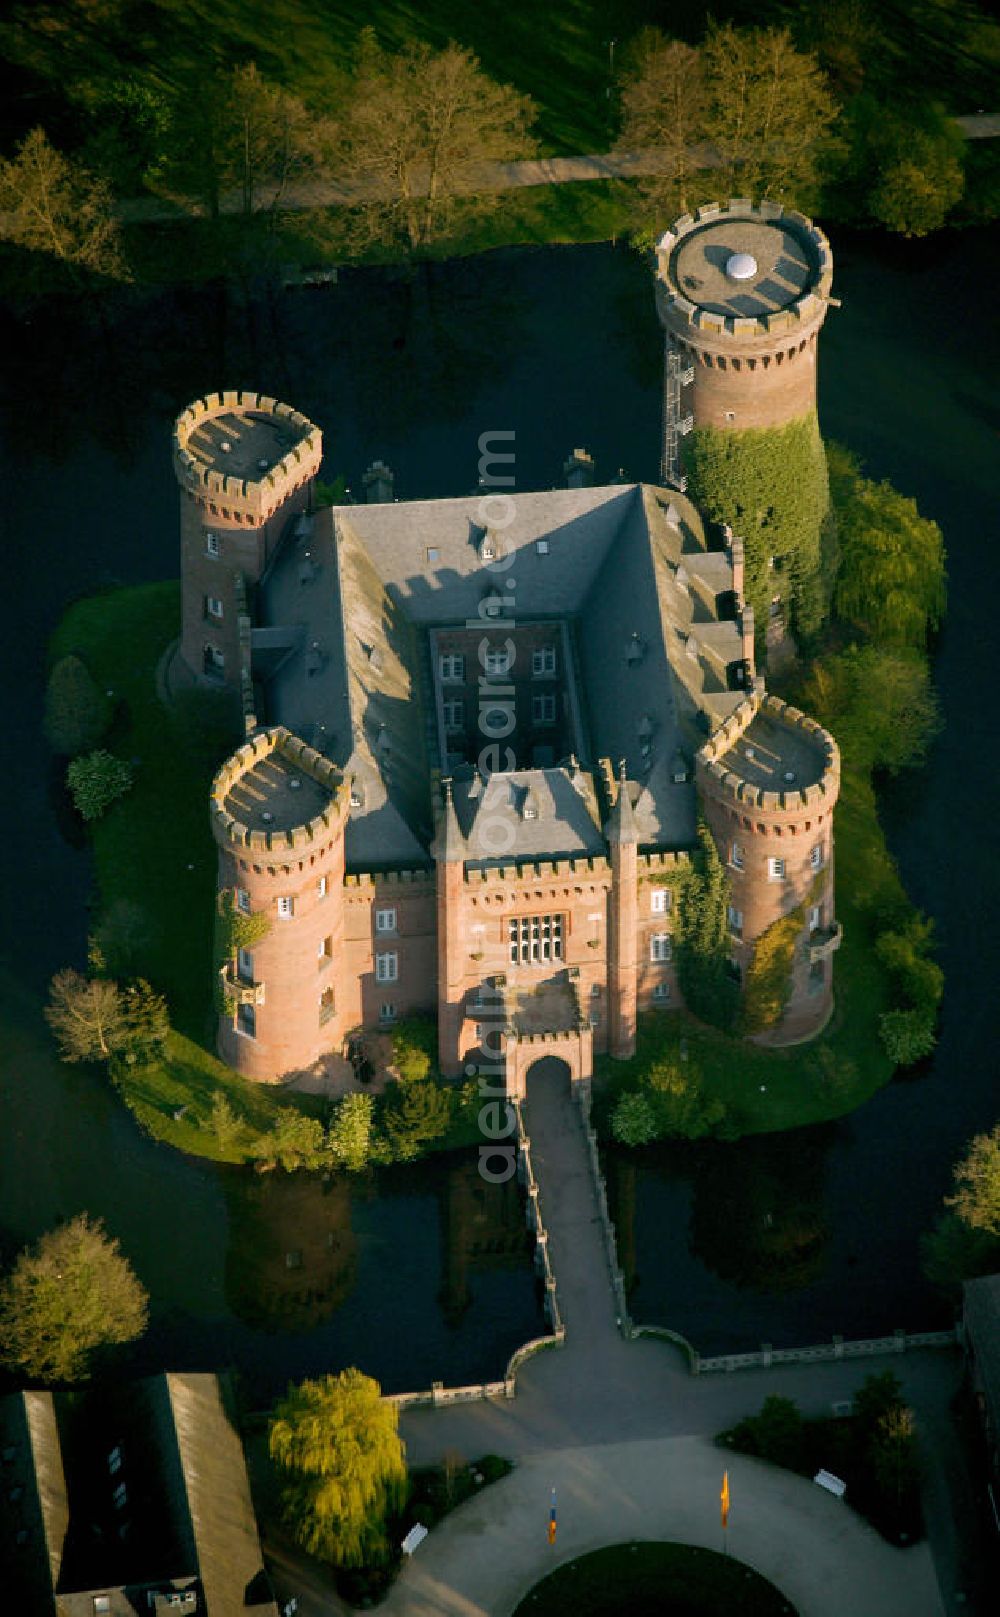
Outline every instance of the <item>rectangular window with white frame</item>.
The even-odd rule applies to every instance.
[[[548,725],[555,723],[556,713],[556,702],[555,697],[552,693],[532,696],[532,720],[537,725]]]
[[[772,856],[768,858],[768,880],[772,882],[777,882],[784,881],[786,873],[786,860],[782,857],[778,857]]]
[[[484,669],[487,676],[503,676],[509,672],[512,659],[506,648],[487,649],[484,656]]]
[[[812,847],[810,854],[810,864],[811,868],[814,872],[818,872],[823,868],[824,862],[824,848],[821,841]]]
[[[375,917],[376,931],[380,933],[394,933],[397,928],[397,914],[396,907],[386,907],[376,908]]]
[[[381,1022],[386,1023],[395,1021],[397,1016],[397,1011],[395,1003],[391,1002],[381,1002],[379,1012],[379,1018]]]
[[[563,959],[563,917],[559,915],[537,915],[528,917],[512,918],[508,923],[508,938],[510,962],[515,965],[519,964],[534,965]]]
[[[532,675],[537,678],[554,676],[556,672],[556,652],[554,646],[544,646],[533,650],[532,655]]]
[[[743,929],[743,912],[734,906],[729,905],[727,909],[727,920],[729,929],[732,934],[737,937],[741,937]]]
[[[238,975],[243,982],[250,983],[254,982],[254,961],[252,952],[242,947],[238,949],[237,960],[237,969]]]
[[[333,957],[333,939],[331,935],[319,940],[317,947],[318,968],[321,972],[329,967]]]
[[[284,919],[292,918],[294,914],[294,898],[289,896],[280,896],[277,900],[277,911],[279,918]]]
[[[220,598],[209,595],[205,597],[205,608],[206,616],[220,622],[224,615],[224,608],[222,600]]]
[[[745,867],[744,852],[743,848],[738,842],[732,842],[730,850],[730,865],[736,870],[743,871]]]
[[[248,916],[251,912],[251,901],[249,891],[242,888],[237,888],[235,892],[235,906],[238,912]]]
[[[328,878],[325,874],[318,878],[317,885],[317,899],[322,900],[328,896]]]
[[[218,535],[211,531],[205,531],[205,551],[206,555],[212,558],[217,558],[220,553],[220,548]]]
[[[661,1004],[669,1001],[670,995],[670,987],[669,983],[662,982],[655,984],[653,991],[653,998],[654,1002]]]
[[[465,676],[465,660],[464,655],[452,653],[445,653],[439,657],[439,671],[441,680],[450,682],[463,681]]]
[[[652,914],[665,914],[670,912],[672,895],[668,888],[652,888],[650,895],[650,909]]]
[[[821,925],[821,905],[814,905],[809,907],[808,918],[808,924],[809,932],[812,933],[819,929]]]
[[[394,982],[398,980],[398,954],[394,951],[378,952],[375,957],[376,981],[381,982]]]
[[[444,700],[443,705],[443,713],[445,729],[450,732],[461,731],[464,727],[464,702],[460,700]]]
[[[656,963],[665,963],[670,961],[672,957],[672,940],[670,935],[666,933],[660,933],[652,936],[650,943],[650,960]]]

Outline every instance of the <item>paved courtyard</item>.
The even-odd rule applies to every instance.
[[[582,1552],[631,1537],[678,1540],[720,1549],[719,1490],[726,1465],[732,1488],[729,1550],[775,1582],[804,1617],[942,1617],[944,1610],[928,1543],[902,1550],[889,1546],[846,1505],[803,1478],[742,1456],[723,1455],[711,1442],[712,1435],[759,1405],[768,1393],[787,1393],[807,1412],[829,1412],[831,1402],[850,1396],[873,1365],[852,1361],[694,1378],[679,1351],[653,1338],[624,1342],[617,1327],[581,1123],[555,1070],[531,1079],[526,1115],[567,1338],[565,1347],[543,1352],[520,1370],[516,1400],[406,1411],[400,1423],[412,1462],[431,1462],[451,1448],[469,1459],[490,1451],[515,1460],[515,1473],[448,1517],[423,1543],[382,1608],[396,1617],[507,1617],[524,1593],[550,1569]],[[892,1361],[918,1414],[944,1426],[958,1372],[956,1355],[925,1350]],[[557,1488],[559,1525],[556,1547],[548,1546],[546,1532],[550,1489]]]

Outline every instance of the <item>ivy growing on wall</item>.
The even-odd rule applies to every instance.
[[[742,1031],[749,1034],[760,1032],[775,1025],[780,1019],[791,992],[795,950],[804,925],[805,913],[803,906],[774,921],[756,940],[752,959],[747,972],[742,1012]]]
[[[236,897],[234,889],[224,888],[217,895],[214,942],[214,958],[220,1003],[218,1009],[232,1015],[235,1009],[235,999],[221,987],[220,976],[222,967],[237,957],[241,949],[252,950],[268,933],[271,925],[269,916],[263,911],[255,911],[247,914],[236,908]]]
[[[826,458],[815,411],[780,428],[731,431],[705,427],[695,429],[684,442],[689,496],[710,520],[728,523],[745,544],[745,595],[754,611],[758,633],[766,628],[772,595],[780,594],[790,616],[790,626],[802,637],[814,636],[824,622],[836,561]]]
[[[689,875],[680,890],[677,936],[677,967],[679,984],[687,1007],[697,1018],[728,1031],[734,1023],[738,999],[738,987],[731,970],[728,920],[729,886],[725,870],[708,827],[703,821],[698,827],[698,846],[693,855]]]

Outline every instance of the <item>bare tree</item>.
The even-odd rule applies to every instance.
[[[710,27],[701,51],[707,95],[705,134],[716,150],[720,166],[722,190],[730,195],[767,196],[787,202],[809,202],[818,184],[823,158],[830,149],[837,108],[814,54],[797,50],[787,29],[738,29],[728,24]]]
[[[197,197],[213,219],[225,212],[239,211],[247,218],[266,209],[275,217],[291,183],[321,173],[330,147],[328,119],[312,114],[296,95],[265,80],[252,62],[226,72],[190,94],[179,95],[173,105],[164,155],[152,176],[165,192]],[[232,194],[239,198],[238,209],[225,205]]]
[[[662,157],[661,171],[637,182],[645,212],[666,221],[701,200],[694,189],[704,190],[706,89],[699,50],[682,42],[668,39],[657,29],[647,28],[635,40],[621,88],[622,127],[616,146],[618,151],[656,150]]]
[[[45,1010],[45,1016],[59,1048],[61,1058],[68,1063],[107,1061],[121,1048],[125,1034],[126,1019],[120,991],[116,983],[106,978],[88,979],[72,969],[66,969],[57,973],[51,981],[49,1002]]]
[[[27,134],[13,158],[0,161],[0,238],[22,249],[47,256],[62,265],[76,284],[94,276],[117,280],[127,279],[119,222],[115,215],[112,195],[107,183],[56,149],[40,127]]]
[[[412,250],[428,245],[443,229],[459,195],[469,196],[468,167],[487,161],[506,161],[531,155],[536,148],[528,133],[535,112],[531,101],[509,86],[497,84],[484,74],[476,57],[453,41],[439,52],[422,43],[411,43],[394,55],[381,48],[372,30],[364,30],[338,142],[342,157],[370,193],[359,209],[372,235],[385,239],[404,239]],[[481,194],[466,202],[469,209],[488,206],[495,199]]]

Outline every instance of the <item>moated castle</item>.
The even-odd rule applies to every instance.
[[[830,1015],[835,947],[833,813],[840,781],[837,744],[816,722],[768,694],[755,666],[753,614],[745,601],[742,540],[705,522],[685,496],[678,442],[694,424],[734,430],[790,423],[815,408],[817,336],[829,303],[832,263],[825,236],[801,215],[737,200],[681,218],[658,244],[657,304],[666,335],[662,485],[592,486],[592,462],[579,450],[566,463],[566,489],[509,495],[503,434],[486,447],[484,487],[468,498],[394,502],[390,472],[378,463],[366,474],[366,503],[314,508],[322,433],[294,408],[251,392],[224,392],[193,403],[176,421],[173,461],[181,490],[182,660],[194,678],[239,692],[247,740],[219,771],[211,791],[220,901],[268,919],[265,935],[222,965],[218,1044],[221,1056],[249,1077],[270,1081],[342,1052],[348,1034],[436,1010],[442,1072],[457,1075],[480,1054],[517,1094],[539,1055],[562,1056],[576,1080],[589,1078],[595,1051],[626,1058],[634,1049],[638,1014],[680,1006],[673,942],[677,882],[694,850],[699,806],[728,870],[733,971],[745,972],[760,934],[792,910],[804,916],[787,1005],[774,1042],[808,1038]]]

